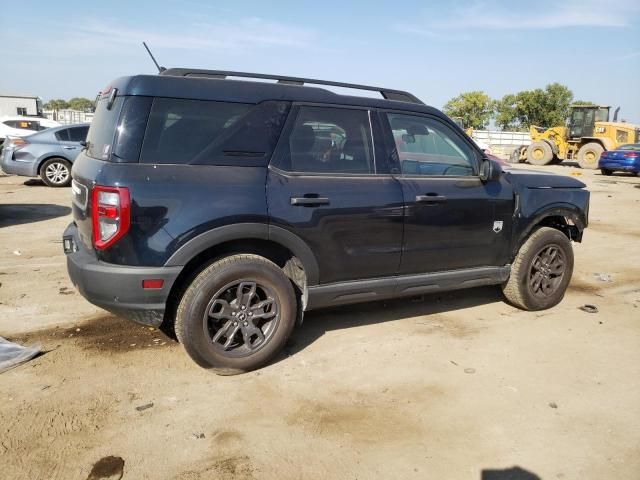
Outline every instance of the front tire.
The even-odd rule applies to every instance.
[[[593,141],[582,146],[579,150],[577,155],[577,159],[580,167],[584,169],[596,169],[601,155],[605,151],[602,145]]]
[[[509,279],[503,286],[503,294],[510,303],[519,308],[531,311],[547,309],[557,305],[563,298],[572,275],[574,260],[571,243],[565,234],[553,228],[541,227],[534,232],[524,243],[520,248],[513,263]]]
[[[613,173],[613,171],[608,169],[603,169],[605,168],[601,169],[601,174],[605,176],[611,176]]]
[[[57,188],[70,186],[71,180],[71,163],[62,158],[52,158],[45,161],[42,165],[40,171],[40,177],[46,185]]]
[[[281,350],[290,336],[296,321],[297,303],[292,284],[279,267],[267,259],[256,255],[241,254],[227,257],[215,262],[203,270],[187,288],[178,306],[175,325],[176,335],[190,357],[201,366],[226,375],[246,372],[263,366]]]

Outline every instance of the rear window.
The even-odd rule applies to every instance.
[[[108,98],[100,99],[97,103],[95,114],[88,132],[86,154],[91,157],[102,160],[109,160],[112,152],[116,129],[121,109],[124,101],[124,97],[116,97],[111,109],[107,109]]]
[[[62,141],[69,141],[69,129],[63,129],[56,132],[55,131],[55,136],[57,140]]]
[[[40,127],[40,123],[36,121],[26,120],[10,120],[2,123],[12,128],[37,131],[41,129]]]
[[[236,103],[164,98],[156,98],[153,102],[140,157],[142,163],[169,164],[252,165],[266,165],[280,134],[289,106],[287,102],[268,101],[257,105]]]
[[[84,126],[82,127],[74,127],[69,129],[69,140],[73,142],[80,142],[85,141],[88,133],[88,126]]]

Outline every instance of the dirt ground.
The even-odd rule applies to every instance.
[[[61,479],[118,478],[123,463],[124,479],[501,479],[640,479],[640,179],[623,175],[605,178],[596,172],[558,166],[546,170],[578,175],[592,191],[591,224],[575,249],[576,266],[569,292],[561,304],[548,312],[526,313],[502,303],[499,288],[483,288],[392,302],[369,304],[309,313],[284,353],[266,369],[240,376],[220,377],[197,367],[174,341],[158,331],[121,320],[87,303],[68,281],[60,237],[69,220],[70,191],[47,188],[37,181],[7,176],[0,177],[0,335],[25,344],[42,344],[46,354],[0,375],[0,477],[4,479]],[[599,313],[586,313],[577,308],[587,303],[598,305]]]

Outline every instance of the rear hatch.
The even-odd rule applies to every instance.
[[[104,185],[105,171],[116,164],[137,162],[142,135],[138,128],[144,128],[150,99],[143,97],[118,96],[118,89],[109,88],[99,95],[96,104],[96,111],[87,136],[86,147],[75,160],[72,172],[73,180],[71,185],[73,218],[77,226],[80,240],[88,250],[93,248],[93,222],[91,214],[92,192],[94,185]],[[126,120],[131,118],[132,110],[135,110],[138,129],[132,127]],[[146,113],[139,108],[141,104]]]

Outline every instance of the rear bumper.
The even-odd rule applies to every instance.
[[[69,224],[63,235],[63,243],[67,259],[67,266],[69,277],[83,297],[91,303],[115,314],[143,324],[158,327],[162,322],[167,301],[171,288],[183,267],[131,267],[105,263],[97,259],[95,252],[87,250],[78,239],[77,229],[74,224]],[[151,289],[143,289],[142,282],[149,279],[163,280],[163,288]]]
[[[623,160],[618,161],[605,159],[599,161],[598,168],[603,169],[614,171],[625,171],[636,172],[636,173],[640,171],[640,161],[636,160],[627,161]]]
[[[37,176],[37,166],[34,161],[17,161],[13,159],[13,149],[2,149],[2,153],[0,157],[0,164],[2,171],[8,174],[12,174],[22,176],[33,177]]]

